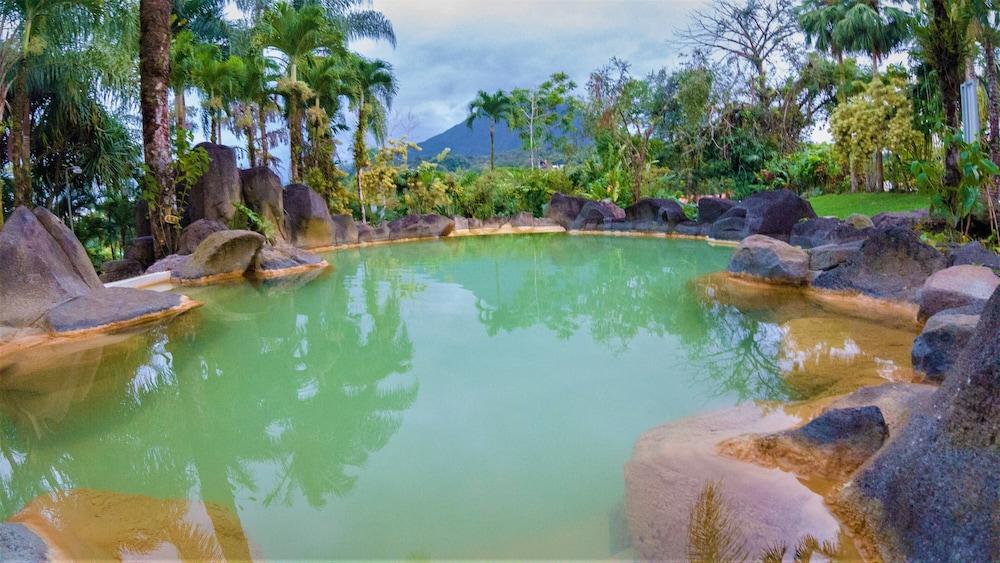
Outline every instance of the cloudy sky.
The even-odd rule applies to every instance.
[[[373,7],[382,12],[393,22],[398,42],[397,48],[360,40],[351,46],[366,55],[381,58],[393,63],[401,87],[393,108],[392,135],[407,134],[411,140],[421,141],[463,120],[468,103],[480,89],[491,91],[536,86],[555,71],[565,71],[582,87],[589,73],[615,56],[630,61],[639,74],[659,67],[676,65],[679,60],[678,45],[671,43],[677,29],[683,29],[692,10],[711,4],[709,0],[373,0]]]

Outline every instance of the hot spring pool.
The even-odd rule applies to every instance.
[[[170,554],[167,543],[237,559],[250,553],[267,558],[604,558],[628,552],[628,532],[623,513],[623,466],[638,435],[651,427],[707,410],[750,401],[785,400],[816,391],[789,383],[788,373],[809,365],[811,353],[847,348],[836,334],[788,352],[789,328],[767,314],[746,313],[699,296],[692,280],[724,268],[732,251],[697,241],[552,235],[452,239],[339,251],[326,256],[333,268],[307,279],[183,289],[206,305],[152,330],[37,350],[0,369],[0,516],[7,518],[25,509],[106,550],[80,553]],[[98,510],[102,519],[85,526],[79,515]],[[57,502],[40,494],[66,490]],[[151,518],[149,530],[134,529]]]

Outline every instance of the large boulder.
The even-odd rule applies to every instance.
[[[673,225],[687,220],[683,208],[677,201],[670,199],[648,198],[643,198],[625,209],[625,219],[636,222],[643,221],[651,221],[670,224]]]
[[[434,214],[426,215],[409,215],[395,220],[388,223],[389,235],[389,240],[395,240],[415,238],[430,238],[447,236],[454,230],[454,222],[451,218]]]
[[[929,218],[929,212],[926,210],[916,210],[918,211],[896,212],[886,212],[880,213],[872,217],[872,221],[875,228],[882,229],[893,227],[903,227],[911,230],[915,229],[917,225]]]
[[[835,481],[843,481],[874,454],[879,450],[889,435],[889,429],[879,407],[871,405],[849,408],[831,408],[801,427],[774,433],[741,437],[722,444],[721,449],[726,454],[765,465],[779,467],[807,477],[819,477]]]
[[[186,221],[190,223],[202,219],[218,221],[228,226],[236,214],[235,204],[243,202],[239,170],[235,152],[231,147],[207,142],[197,144],[196,149],[202,149],[207,152],[209,159],[209,166],[202,176],[190,187]]]
[[[334,245],[334,225],[327,204],[320,195],[307,186],[300,184],[290,184],[283,189],[283,204],[286,216],[286,233],[293,244],[301,248],[316,248]]]
[[[723,216],[727,212],[737,204],[731,200],[713,197],[702,197],[697,201],[698,213],[698,222],[703,223],[713,223]]]
[[[587,201],[582,208],[578,215],[573,221],[568,228],[576,230],[587,229],[594,229],[613,222],[625,219],[625,211],[613,203],[607,200],[601,201]]]
[[[926,280],[918,295],[919,310],[918,318],[924,320],[943,310],[969,306],[982,307],[1000,284],[1000,280],[991,269],[982,266],[960,265],[935,272]]]
[[[334,226],[333,235],[333,243],[337,245],[348,244],[355,244],[359,242],[359,234],[357,225],[352,216],[348,215],[335,215],[331,217]]]
[[[988,301],[978,325],[953,371],[935,393],[927,407],[914,414],[905,428],[866,465],[841,492],[840,504],[849,508],[862,526],[876,535],[880,559],[891,561],[1000,561],[1000,470],[1000,328],[1000,292],[999,288]]]
[[[924,374],[930,381],[942,381],[954,366],[976,328],[980,319],[979,315],[967,308],[943,310],[929,318],[922,331],[913,343],[911,360],[914,370]]]
[[[202,242],[178,270],[173,270],[173,276],[185,280],[197,280],[214,276],[243,274],[247,271],[265,241],[263,236],[255,232],[242,230],[228,230],[211,234]]]
[[[741,240],[747,235],[747,221],[746,217],[737,215],[727,216],[728,214],[711,224],[709,232],[709,236],[714,239],[721,240]]]
[[[151,273],[172,272],[179,271],[190,259],[191,255],[171,254],[157,261],[147,269],[145,273],[149,274]]]
[[[930,275],[944,267],[946,258],[937,250],[921,241],[913,231],[902,227],[894,227],[886,229],[877,229],[846,262],[819,275],[813,282],[814,287],[835,290],[856,292],[883,299],[916,302],[918,292]]]
[[[743,240],[733,255],[729,265],[730,272],[761,278],[769,281],[797,285],[803,284],[807,281],[809,273],[809,256],[805,251],[778,240],[762,235],[751,235]]]
[[[845,262],[860,250],[862,241],[855,241],[837,244],[830,244],[814,247],[808,250],[810,257],[810,269],[815,270],[822,271],[831,269]]]
[[[35,214],[23,207],[17,207],[8,218],[0,234],[0,326],[13,327],[27,327],[35,325],[55,305],[86,293],[102,285],[91,267],[94,282],[81,276],[73,260],[49,233]]]
[[[367,224],[361,223],[356,225],[358,232],[358,239],[360,243],[365,243],[380,242],[389,240],[391,235],[390,230],[387,224],[380,225],[375,228]],[[473,220],[469,219],[470,227]]]
[[[712,228],[712,225],[708,223],[700,223],[692,221],[685,221],[674,225],[674,231],[678,234],[689,236],[697,236],[702,237],[709,236]]]
[[[1000,270],[1000,255],[997,254],[987,249],[978,241],[974,241],[954,248],[949,252],[948,263],[949,266],[963,265],[981,265],[996,270]]]
[[[554,220],[561,226],[565,228],[569,228],[570,224],[577,218],[584,206],[589,200],[579,197],[571,196],[556,192],[552,197],[545,211],[545,217]]]
[[[762,234],[784,238],[790,235],[794,226],[801,220],[817,217],[809,202],[787,189],[778,190],[759,192],[748,197],[739,203],[738,207],[746,210],[746,234]]]
[[[59,304],[52,308],[46,316],[47,327],[50,331],[63,332],[82,330],[128,322],[147,316],[165,312],[182,304],[182,296],[172,292],[159,292],[125,288],[99,288]]]
[[[104,283],[110,283],[138,276],[143,274],[145,270],[144,266],[136,260],[129,259],[105,261],[101,267],[100,280]]]
[[[44,228],[64,253],[73,269],[88,286],[93,288],[103,286],[100,281],[86,251],[80,243],[73,232],[57,217],[47,209],[38,206],[33,213]]]
[[[276,271],[309,266],[318,266],[323,263],[323,258],[301,249],[288,245],[273,246],[269,244],[264,244],[254,258],[252,265],[253,271],[266,275]]]
[[[227,226],[215,220],[203,219],[199,219],[186,226],[181,232],[178,242],[177,254],[182,255],[188,255],[194,252],[197,247],[210,235],[219,232],[227,230]]]
[[[265,166],[260,166],[240,171],[240,177],[242,196],[247,206],[258,214],[261,218],[274,226],[274,242],[281,243],[285,241],[285,217],[282,186],[280,179],[272,170]]]
[[[791,231],[789,242],[794,245],[804,248],[811,248],[819,246],[862,240],[873,232],[869,229],[859,229],[846,222],[831,218],[816,218],[805,220],[794,225]]]
[[[130,242],[124,253],[124,258],[139,262],[146,269],[155,262],[155,255],[154,242],[152,236],[142,236],[134,239]]]

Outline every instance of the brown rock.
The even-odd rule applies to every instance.
[[[207,237],[173,275],[183,280],[195,280],[212,276],[232,274],[241,274],[247,271],[265,241],[263,236],[252,231],[231,230],[214,233]]]

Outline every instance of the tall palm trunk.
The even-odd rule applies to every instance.
[[[256,147],[255,128],[251,119],[250,123],[244,127],[244,133],[247,139],[248,158],[250,167],[255,167],[258,165]],[[248,110],[252,117],[252,110],[248,106]]]
[[[989,150],[991,159],[995,164],[1000,164],[1000,83],[997,76],[995,51],[996,47],[988,30],[984,35],[982,44],[985,60],[985,75],[987,83],[988,122],[989,128]],[[985,185],[987,206],[994,233],[1000,236],[1000,219],[997,208],[997,196],[1000,191],[1000,180],[994,178],[992,183]]]
[[[170,118],[168,107],[168,96],[170,72],[170,21],[172,5],[171,0],[140,0],[140,36],[139,40],[140,102],[144,156],[156,196],[150,209],[150,217],[155,253],[158,258],[171,254],[175,246],[174,227],[168,217],[176,217],[176,199],[171,166]]]
[[[31,117],[26,68],[29,59],[25,56],[15,79],[11,134],[12,148],[11,152],[13,172],[14,206],[32,206],[32,191],[30,154],[31,134]]]
[[[363,190],[362,175],[367,162],[364,139],[367,119],[367,110],[363,92],[358,107],[358,123],[355,134],[354,151],[356,175],[356,179],[362,222],[366,224],[366,213]]]
[[[495,169],[495,128],[496,122],[495,120],[491,122],[489,131],[490,139],[490,169],[491,171]]]
[[[174,99],[175,111],[176,127],[178,131],[187,129],[186,114],[186,105],[185,92],[183,87],[174,87]]]
[[[266,98],[258,104],[258,121],[260,132],[260,137],[262,165],[266,167],[270,165],[269,150],[266,120],[266,109],[267,103]]]
[[[874,155],[872,180],[870,183],[871,190],[877,192],[883,191],[884,185],[884,166],[882,149],[879,147]],[[872,70],[873,76],[873,80],[880,80],[879,70],[880,62],[880,53],[874,52],[871,54],[873,66]]]

